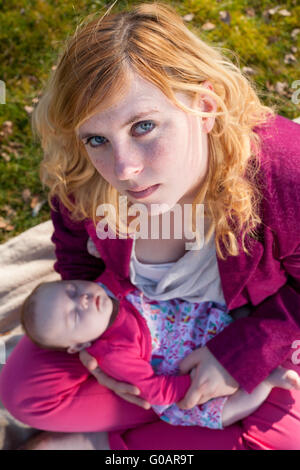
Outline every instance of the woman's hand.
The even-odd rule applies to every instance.
[[[193,351],[179,363],[180,373],[184,374],[191,372],[192,383],[184,398],[176,405],[181,409],[189,409],[197,405],[205,403],[211,399],[222,396],[230,395],[237,391],[239,387],[239,385],[236,381],[224,368],[216,359],[206,347],[202,347]]]
[[[127,383],[119,382],[113,379],[105,373],[101,371],[95,358],[86,351],[82,350],[79,354],[80,359],[82,363],[90,372],[96,379],[100,384],[110,389],[116,394],[125,400],[132,403],[137,405],[145,409],[150,409],[151,405],[143,399],[138,397],[140,390],[135,386]]]

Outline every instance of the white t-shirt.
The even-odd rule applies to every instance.
[[[136,240],[134,238],[130,264],[130,278],[131,282],[144,292],[147,297],[155,300],[166,300],[178,298],[192,302],[214,301],[226,305],[223,293],[216,255],[215,242],[214,236],[212,236],[210,241],[200,249],[187,251],[180,259],[175,262],[160,264],[144,264],[137,260],[135,252],[135,244]]]

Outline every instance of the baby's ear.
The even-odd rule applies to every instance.
[[[74,346],[70,346],[67,350],[67,353],[72,354],[77,353],[86,348],[90,346],[91,346],[91,342],[87,342],[85,343],[81,343]]]

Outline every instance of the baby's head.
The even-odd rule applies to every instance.
[[[39,284],[27,298],[23,304],[21,314],[21,323],[25,332],[35,344],[42,348],[59,350],[71,353],[75,353],[91,345],[91,342],[97,338],[110,326],[117,302],[109,297],[103,288],[94,282],[82,280],[73,280],[69,281],[56,281]]]

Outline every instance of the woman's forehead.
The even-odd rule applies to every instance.
[[[139,80],[132,85],[125,95],[121,98],[108,106],[105,106],[105,102],[100,104],[86,120],[79,125],[78,130],[79,137],[83,138],[85,132],[90,131],[90,127],[95,125],[99,126],[106,125],[110,122],[119,127],[124,127],[141,118],[147,117],[147,114],[171,112],[179,111],[179,108],[156,86],[144,80]],[[178,100],[189,106],[191,101],[186,94],[178,92],[174,94]]]
[[[131,81],[126,91],[124,91],[118,96],[113,97],[109,96],[100,103],[94,110],[94,114],[106,116],[113,113],[116,114],[125,114],[129,111],[143,111],[145,106],[148,106],[155,101],[161,104],[168,100],[158,87],[140,77],[136,76]]]

